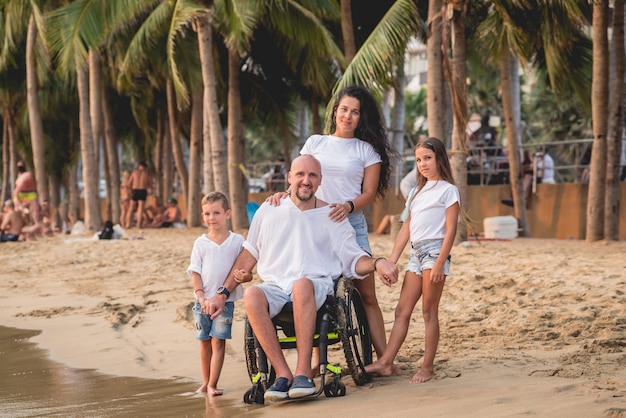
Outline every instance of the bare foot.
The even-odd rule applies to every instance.
[[[402,374],[399,367],[393,363],[388,365],[377,361],[369,365],[365,366],[365,371],[368,373],[380,376],[386,376],[384,377],[393,376],[398,376]]]
[[[196,390],[196,393],[207,393],[207,388],[208,386],[205,382],[200,388]]]
[[[434,378],[435,374],[434,372],[430,371],[426,371],[422,369],[421,369],[411,378],[410,383],[412,384],[419,383],[423,383],[428,381]]]
[[[220,396],[224,394],[223,390],[215,388],[208,388],[207,394],[211,396]]]

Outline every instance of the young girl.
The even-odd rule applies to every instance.
[[[410,383],[421,383],[431,380],[434,376],[434,361],[439,339],[438,308],[446,277],[449,273],[450,251],[455,239],[457,222],[460,210],[459,193],[454,183],[448,158],[444,144],[438,138],[429,138],[419,143],[415,149],[417,171],[417,187],[413,189],[407,201],[410,216],[404,222],[398,234],[389,260],[397,263],[410,237],[412,248],[398,304],[395,311],[395,320],[387,346],[382,357],[372,364],[366,367],[367,372],[384,376],[394,375],[394,360],[406,337],[412,312],[418,300],[423,296],[422,309],[425,326],[425,352],[420,370],[411,378]]]

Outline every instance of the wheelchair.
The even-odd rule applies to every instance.
[[[301,399],[314,398],[320,395],[323,391],[326,397],[346,396],[346,386],[341,380],[342,366],[328,363],[328,346],[338,343],[342,344],[343,352],[349,373],[356,385],[361,386],[369,381],[369,377],[365,370],[365,366],[372,363],[372,347],[369,329],[362,299],[350,278],[341,277],[335,284],[335,295],[329,295],[325,303],[317,312],[316,329],[312,345],[319,348],[321,383],[315,393]],[[264,393],[274,382],[276,375],[264,352],[255,336],[246,315],[245,320],[244,349],[248,372],[252,387],[244,394],[244,403],[249,404],[264,404]],[[277,316],[272,319],[276,330],[281,349],[296,349],[296,340],[293,319],[293,306],[289,302]],[[330,371],[333,375],[327,379],[326,373]]]

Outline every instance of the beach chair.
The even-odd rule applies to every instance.
[[[342,344],[343,352],[349,373],[356,384],[360,386],[370,381],[364,367],[372,362],[372,345],[366,316],[361,296],[350,279],[342,277],[335,284],[335,295],[329,295],[325,303],[318,311],[313,346],[319,347],[320,367],[320,377],[321,381],[315,394],[299,399],[309,399],[319,396],[323,391],[326,397],[346,396],[346,386],[341,380],[342,366],[328,363],[328,346],[338,343]],[[275,382],[275,372],[258,342],[246,316],[245,324],[244,349],[248,373],[253,386],[244,394],[244,402],[248,404],[264,404],[264,392]],[[272,319],[280,345],[283,350],[296,348],[296,340],[293,321],[293,306],[289,302],[278,315]],[[332,377],[327,379],[327,372],[332,372]]]

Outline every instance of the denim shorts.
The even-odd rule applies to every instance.
[[[433,239],[431,240],[425,240],[411,243],[411,248],[412,248],[405,271],[410,271],[422,276],[423,270],[431,270],[440,253],[443,242],[443,239]],[[444,265],[444,274],[448,277],[451,258],[449,254]]]
[[[365,216],[362,210],[351,213],[347,215],[350,223],[356,232],[356,236],[357,242],[360,247],[371,255],[372,255],[372,251],[369,243],[368,236],[368,227],[366,221]]]
[[[234,302],[226,302],[223,312],[219,316],[212,320],[208,314],[202,312],[200,304],[196,301],[193,308],[193,314],[195,322],[196,332],[196,338],[199,340],[210,340],[211,338],[224,339],[231,339],[231,335],[234,312]]]

